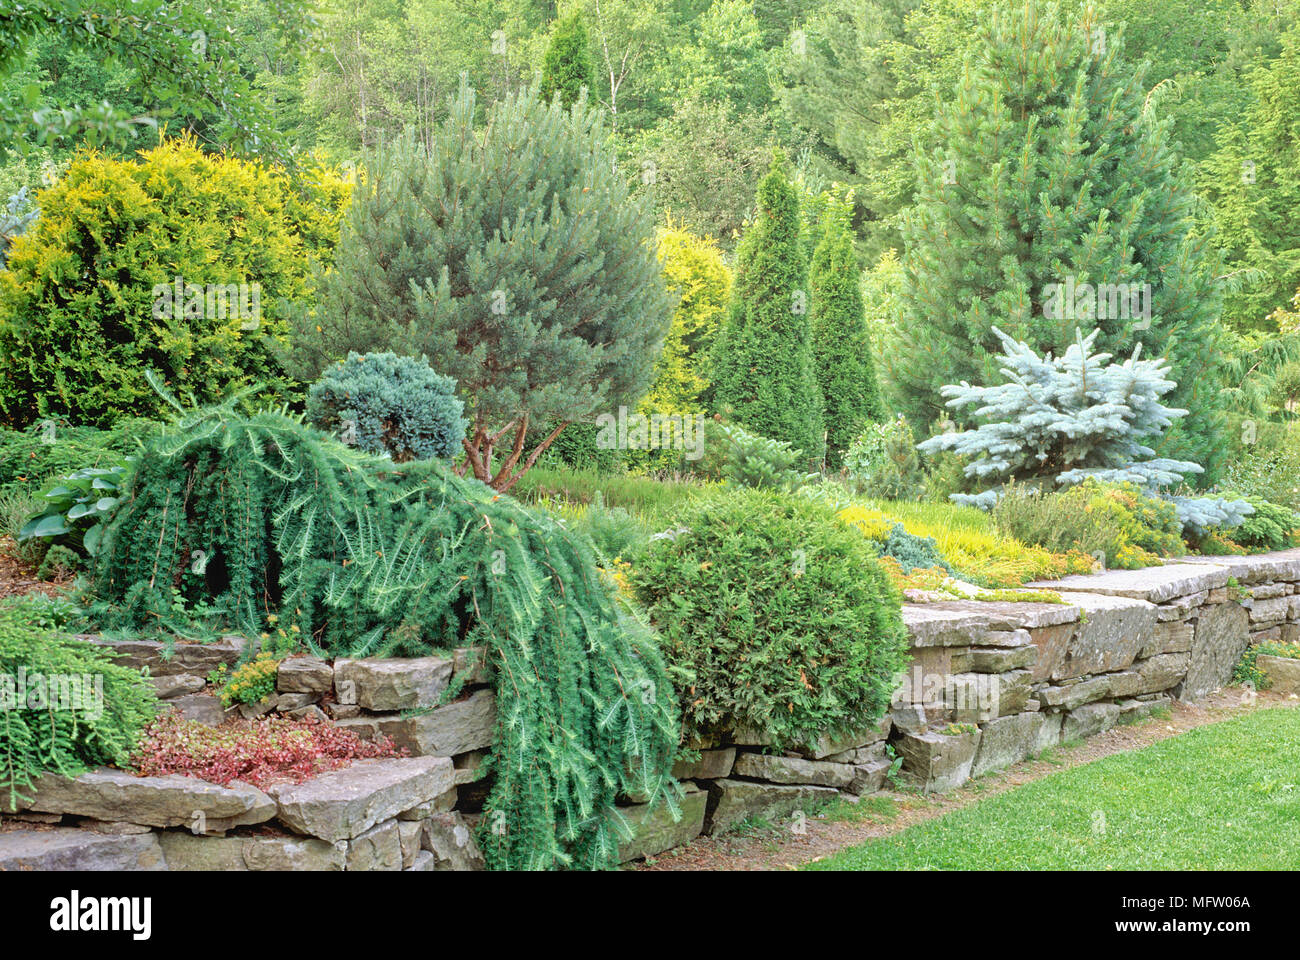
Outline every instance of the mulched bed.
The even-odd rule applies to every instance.
[[[10,536],[0,537],[0,599],[34,593],[42,593],[52,597],[61,594],[71,582],[71,578],[58,582],[47,582],[37,579],[33,568],[23,563],[16,557],[17,545]]]

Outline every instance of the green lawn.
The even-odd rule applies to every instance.
[[[1300,869],[1300,709],[1275,708],[1200,728],[1137,751],[1118,754],[1035,781],[894,835],[851,848],[808,867],[815,870],[1000,869],[1288,869]]]

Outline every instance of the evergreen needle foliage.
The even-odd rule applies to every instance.
[[[571,14],[557,21],[543,60],[541,90],[541,97],[548,102],[558,95],[562,106],[569,108],[580,98],[584,90],[595,90],[595,69],[590,53],[588,32],[580,10],[576,10]]]
[[[712,743],[743,730],[759,732],[775,748],[810,745],[822,734],[837,735],[864,726],[885,713],[907,658],[906,632],[900,617],[900,599],[866,539],[820,504],[766,490],[731,489],[691,502],[680,514],[678,528],[653,538],[628,575],[629,585],[662,633],[664,651],[683,678],[679,685],[686,743]]]
[[[0,809],[12,809],[37,777],[48,772],[74,777],[90,766],[127,761],[144,726],[153,718],[154,688],[139,672],[114,663],[108,649],[72,637],[41,611],[41,601],[23,600],[0,603]]]
[[[450,459],[460,451],[466,423],[462,416],[463,402],[455,397],[455,381],[435,372],[424,358],[400,357],[391,353],[373,353],[362,356],[352,353],[346,360],[330,367],[308,393],[305,416],[313,425],[341,436],[344,442],[376,455],[388,455],[397,462],[435,457]]]
[[[801,228],[799,202],[787,158],[779,151],[758,189],[758,217],[738,247],[731,302],[714,345],[713,361],[715,409],[729,411],[746,430],[787,443],[804,452],[811,462],[819,462],[822,443],[822,400],[813,365],[806,261],[800,241]]]
[[[992,328],[1001,341],[1004,383],[992,386],[948,385],[941,390],[951,408],[971,408],[982,423],[975,429],[937,435],[919,445],[920,451],[933,454],[947,449],[972,458],[964,473],[987,484],[1012,479],[1070,485],[1090,477],[1104,482],[1133,482],[1149,490],[1182,482],[1183,475],[1203,472],[1197,463],[1156,458],[1148,445],[1188,411],[1167,407],[1159,399],[1175,389],[1165,360],[1139,358],[1140,343],[1123,363],[1108,363],[1111,354],[1091,352],[1099,330],[1085,337],[1080,333],[1061,357],[1040,356],[1028,345]],[[973,505],[992,506],[988,492],[975,496],[956,494],[951,499]]]
[[[828,195],[819,228],[820,238],[812,254],[810,266],[811,326],[816,372],[824,402],[827,466],[838,468],[847,449],[867,423],[884,420],[885,410],[879,394],[859,279],[859,270],[849,219],[852,209],[852,196],[845,202]]]
[[[939,388],[946,383],[990,381],[998,369],[996,325],[1042,352],[1068,341],[1076,324],[1100,327],[1098,349],[1127,354],[1140,341],[1148,354],[1168,357],[1179,385],[1170,400],[1192,412],[1162,439],[1162,448],[1210,467],[1223,439],[1217,420],[1219,373],[1223,352],[1218,333],[1217,253],[1193,219],[1196,197],[1171,136],[1171,117],[1147,111],[1147,67],[1126,57],[1122,27],[1102,22],[1091,5],[1070,12],[1043,0],[1009,0],[984,15],[962,77],[941,104],[928,153],[918,157],[917,201],[905,216],[906,264],[897,344],[881,353],[905,412],[914,423],[931,423],[939,414]],[[1146,293],[1142,311],[1100,295],[1100,289],[1128,285]],[[1097,293],[1096,302],[1071,294],[1068,304],[1052,300],[1063,285]]]
[[[600,114],[581,97],[569,110],[543,100],[534,86],[509,94],[481,113],[473,89],[463,86],[449,116],[427,143],[407,134],[366,157],[366,176],[343,224],[333,269],[321,279],[322,304],[315,317],[297,316],[293,352],[300,374],[311,380],[350,351],[426,355],[435,370],[456,380],[471,421],[463,444],[467,458],[460,468],[504,492],[534,463],[566,426],[639,399],[648,385],[673,312],[655,255],[653,210],[647,198],[633,198],[614,161]],[[541,438],[529,445],[530,428]]]
[[[106,533],[96,572],[94,613],[107,628],[165,624],[176,589],[189,601],[210,603],[247,630],[261,632],[272,614],[297,628],[314,654],[352,657],[427,654],[429,650],[483,644],[496,683],[497,741],[487,767],[496,775],[479,838],[489,865],[496,868],[606,867],[615,863],[623,824],[613,806],[618,793],[643,795],[677,808],[669,771],[679,739],[674,696],[652,634],[621,612],[596,565],[589,542],[566,533],[561,525],[432,460],[395,464],[348,447],[281,412],[235,413],[236,397],[224,405],[186,413],[144,448],[120,509]],[[195,549],[211,557],[201,578],[188,572]]]

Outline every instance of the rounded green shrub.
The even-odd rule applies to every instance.
[[[145,370],[156,370],[175,394],[211,402],[244,385],[259,383],[272,393],[296,390],[279,363],[288,342],[283,303],[308,299],[312,288],[312,245],[335,235],[341,192],[313,185],[304,199],[280,172],[238,158],[204,153],[193,139],[171,140],[128,160],[92,152],[80,153],[63,176],[36,197],[42,216],[10,246],[7,271],[0,271],[0,423],[21,427],[47,418],[103,427],[127,416],[159,416],[167,406],[145,379]]]
[[[1227,499],[1244,499],[1254,510],[1239,525],[1231,529],[1228,535],[1233,542],[1254,550],[1270,551],[1285,549],[1294,544],[1296,531],[1300,529],[1300,516],[1287,507],[1272,503],[1261,497],[1240,494],[1235,492],[1225,492],[1216,494]]]
[[[630,587],[660,633],[661,646],[671,669],[677,672],[686,743],[718,742],[738,731],[758,731],[776,747],[808,744],[823,734],[836,735],[879,718],[888,707],[897,679],[906,664],[906,638],[900,615],[900,598],[875,559],[867,540],[817,503],[768,491],[735,489],[691,501],[674,529],[654,538],[627,576]]]
[[[349,354],[346,360],[331,366],[309,391],[306,407],[307,419],[321,429],[330,431],[367,453],[391,456],[395,463],[436,458],[450,459],[460,451],[467,421],[462,417],[464,405],[455,395],[455,380],[435,372],[425,358],[398,356],[392,353]]]

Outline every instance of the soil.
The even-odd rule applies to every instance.
[[[1272,707],[1300,707],[1300,699],[1263,692],[1249,703],[1242,688],[1230,686],[1192,705],[1174,701],[1169,718],[1151,718],[1130,726],[1120,726],[1070,747],[1058,747],[1042,759],[1025,761],[999,773],[991,774],[944,795],[884,790],[860,800],[861,807],[850,814],[851,819],[811,816],[802,835],[780,827],[714,837],[701,837],[689,844],[627,868],[644,871],[678,871],[719,870],[744,871],[795,869],[871,839],[888,836],[1031,781],[1120,752],[1135,750],[1204,725],[1220,722],[1257,709]],[[879,812],[892,805],[893,813]]]
[[[38,592],[51,596],[55,596],[62,592],[72,580],[70,576],[67,581],[53,582],[40,581],[36,576],[35,569],[18,559],[18,548],[11,536],[0,536],[0,599],[11,596],[23,595]]]

